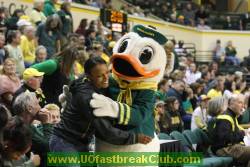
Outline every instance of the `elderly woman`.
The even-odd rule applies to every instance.
[[[11,58],[7,58],[4,62],[3,66],[2,75],[0,75],[0,96],[1,96],[0,100],[8,106],[10,103],[12,99],[13,95],[18,88],[19,88],[21,84],[20,80],[16,74],[16,63],[15,59]]]
[[[60,18],[57,14],[52,14],[54,15],[49,16],[46,21],[45,23],[41,23],[37,28],[36,36],[38,39],[38,43],[39,45],[43,45],[47,50],[48,57],[46,58],[52,58],[50,57],[59,51],[60,51],[61,46],[60,45],[61,38],[61,34],[60,32],[62,24]]]

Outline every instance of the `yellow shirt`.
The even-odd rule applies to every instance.
[[[211,98],[211,99],[217,97],[221,97],[222,96],[222,92],[220,91],[214,90],[216,89],[211,89],[207,94],[207,96]]]
[[[24,59],[25,62],[29,63],[33,63],[35,59],[35,51],[36,47],[35,42],[34,40],[29,41],[26,36],[22,35],[24,36],[21,36],[21,42],[20,47],[22,50],[23,55]]]
[[[46,17],[43,12],[40,12],[34,9],[33,9],[30,14],[29,17],[30,15],[30,20],[32,24],[36,27],[37,26],[36,23],[39,22],[45,22],[46,21]]]

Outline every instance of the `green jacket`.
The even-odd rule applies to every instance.
[[[55,12],[56,14],[56,10],[55,5],[50,1],[52,0],[47,0],[45,3],[43,13],[44,11],[44,13],[46,17],[54,14]]]
[[[153,113],[154,109],[155,97],[155,92],[156,91],[144,89],[146,90],[131,90],[132,98],[132,105],[130,106],[124,103],[120,102],[118,103],[119,105],[119,110],[118,125],[117,127],[123,130],[127,130],[133,132],[137,134],[142,133],[149,136],[154,137],[155,127]],[[120,90],[119,86],[117,83],[113,78],[110,78],[109,96],[114,100],[117,100],[118,94],[119,96]]]

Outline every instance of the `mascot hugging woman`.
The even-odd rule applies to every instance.
[[[142,133],[153,138],[151,142],[145,145],[143,144],[121,145],[123,146],[114,145],[104,142],[105,139],[96,139],[96,152],[160,152],[160,145],[159,140],[155,133],[155,130],[153,114],[155,101],[155,92],[157,89],[157,84],[163,77],[166,65],[167,65],[167,59],[165,51],[162,45],[166,43],[167,39],[153,28],[140,25],[137,25],[133,27],[132,31],[120,38],[114,47],[111,59],[112,69],[112,77],[110,78],[109,97],[98,94],[94,94],[90,104],[94,109],[94,115],[101,117],[111,117],[116,119],[116,126],[120,129],[138,133]]]

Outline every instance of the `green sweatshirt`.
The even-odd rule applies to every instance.
[[[144,90],[131,90],[132,96],[132,105],[130,106],[124,103],[120,102],[119,103],[119,116],[118,120],[119,128],[127,130],[133,132],[137,134],[142,133],[149,136],[154,137],[155,126],[154,121],[153,113],[154,109],[155,97],[155,91],[146,89]],[[120,92],[120,90],[119,86],[116,81],[112,78],[110,78],[110,83],[109,92],[110,96],[113,100],[117,100],[117,98]]]

